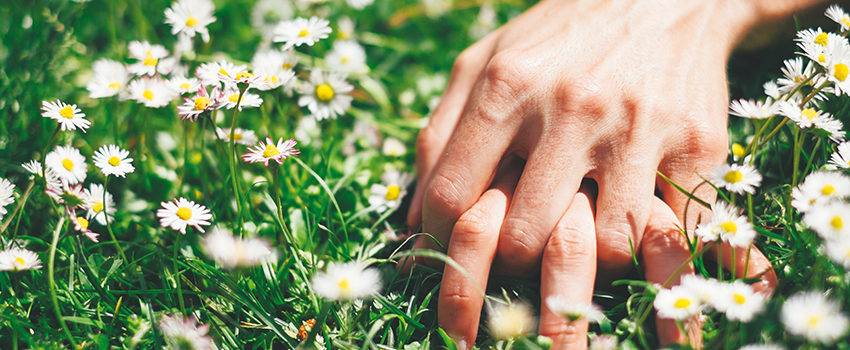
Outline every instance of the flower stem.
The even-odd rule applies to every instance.
[[[281,202],[281,198],[279,182],[279,167],[275,162],[271,168],[273,180],[273,185],[270,191],[275,201],[278,213],[278,219],[283,233],[285,238],[292,247],[296,247],[296,243],[295,238],[289,231],[286,226],[284,218],[283,209]]]
[[[130,263],[126,256],[124,250],[118,242],[113,232],[109,219],[108,213],[107,198],[108,184],[109,176],[106,176],[104,182],[104,188],[102,202],[102,209],[107,229],[113,244],[115,245],[125,263]]]
[[[802,144],[803,140],[801,135],[800,128],[794,128],[794,132],[793,136],[794,140],[793,166],[792,173],[792,177],[791,188],[797,185],[798,176],[799,172],[799,160],[801,152]]]
[[[239,95],[231,121],[231,126],[229,138],[229,150],[230,154],[229,159],[229,163],[234,194],[235,194],[238,212],[238,225],[235,229],[235,231],[240,237],[242,236],[243,222],[243,206],[240,194],[236,169],[237,159],[235,139],[235,129],[239,113],[239,109],[243,95],[247,89],[247,87],[239,86]]]
[[[179,271],[178,267],[177,260],[179,256],[180,242],[183,235],[177,235],[176,241],[173,246],[174,256],[173,260],[174,280],[177,291],[178,297],[178,302],[181,312],[185,315],[186,313],[180,281]]]
[[[40,163],[42,167],[42,183],[44,190],[47,190],[47,181],[46,176],[47,172],[47,168],[45,163],[47,151],[51,146],[54,140],[60,129],[59,124],[57,126],[46,144],[42,152]]]
[[[56,316],[67,338],[76,350],[77,346],[71,333],[64,320],[57,298],[56,285],[54,277],[55,260],[55,256],[59,239],[59,235],[65,223],[65,217],[61,216],[56,228],[54,231],[49,251],[48,270],[48,275],[49,291]]]

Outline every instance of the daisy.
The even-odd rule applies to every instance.
[[[653,304],[657,311],[657,317],[672,319],[683,321],[699,314],[702,306],[700,300],[689,289],[678,286],[671,289],[661,289],[656,296]]]
[[[605,318],[604,314],[600,311],[599,307],[593,304],[570,303],[559,297],[550,297],[546,299],[546,303],[550,310],[554,313],[567,318],[571,323],[580,319],[584,319],[592,323],[596,323],[600,322]]]
[[[0,220],[2,220],[7,212],[7,210],[5,207],[14,202],[14,193],[15,185],[6,179],[4,178],[0,178]]]
[[[93,162],[102,172],[106,176],[110,176],[125,177],[126,174],[131,173],[135,170],[132,164],[133,158],[129,158],[129,151],[121,149],[121,148],[115,145],[104,145],[97,150],[93,156]]]
[[[82,234],[93,242],[97,243],[98,241],[99,234],[94,232],[89,229],[89,220],[81,216],[76,216],[73,210],[69,212],[70,216],[73,220],[74,225],[74,229]]]
[[[180,315],[164,315],[160,318],[159,327],[165,339],[166,344],[169,349],[215,350],[217,348],[214,342],[207,334],[209,330],[209,326],[201,324],[200,326],[195,318],[185,318]]]
[[[56,174],[62,180],[72,185],[82,182],[86,179],[86,173],[87,167],[86,160],[77,149],[70,146],[57,146],[54,150],[46,155],[45,162],[46,166]]]
[[[842,44],[847,45],[847,39],[834,33],[825,32],[820,28],[815,29],[807,29],[798,32],[795,39],[803,52],[797,52],[824,67],[828,67],[831,56],[836,47]]]
[[[302,95],[298,100],[298,105],[303,107],[306,106],[316,120],[322,120],[330,118],[334,118],[345,113],[350,106],[353,98],[347,94],[352,91],[353,87],[345,81],[345,76],[341,74],[324,72],[320,70],[313,70],[310,76],[310,80],[302,82],[299,91]]]
[[[403,156],[408,152],[405,146],[400,140],[393,138],[388,138],[384,140],[382,149],[382,153],[387,156],[395,157],[399,157]]]
[[[289,86],[294,81],[295,75],[291,64],[287,64],[290,60],[288,54],[278,50],[259,50],[252,59],[252,66],[257,74],[263,76],[263,81],[256,86],[261,90],[270,90],[284,85]]]
[[[614,350],[618,349],[618,340],[617,336],[611,335],[605,335],[589,334],[589,343],[588,350]]]
[[[209,42],[209,34],[207,26],[217,20],[213,15],[215,9],[213,3],[208,0],[180,0],[172,4],[171,8],[165,9],[166,23],[172,25],[172,35],[180,34],[191,38],[196,34],[200,34],[204,42]]]
[[[825,12],[825,16],[834,21],[840,25],[842,31],[848,31],[850,28],[850,16],[839,6],[833,3]]]
[[[712,169],[711,182],[719,188],[724,188],[731,192],[740,194],[745,192],[753,194],[756,188],[761,184],[762,177],[754,167],[746,164],[741,165],[737,164],[724,164]]]
[[[303,45],[312,46],[319,40],[327,38],[332,31],[328,20],[313,16],[308,19],[300,17],[287,21],[280,22],[274,30],[273,42],[282,42],[284,49]]]
[[[43,175],[43,170],[42,165],[39,161],[35,160],[31,160],[27,162],[20,165],[26,170],[26,171],[32,175],[41,176]]]
[[[121,62],[105,59],[100,59],[93,64],[93,78],[87,83],[86,88],[89,92],[89,97],[94,98],[101,98],[115,96],[125,88],[130,76],[125,67]]]
[[[845,40],[833,46],[831,51],[825,53],[826,57],[827,79],[834,83],[835,95],[839,96],[850,90],[850,79],[847,78],[850,73],[850,50],[850,46]]]
[[[788,59],[783,62],[784,67],[780,69],[783,74],[782,78],[777,79],[778,89],[780,93],[785,94],[797,89],[802,83],[814,75],[815,73],[814,67],[810,60],[804,64],[802,57],[796,57],[793,59]]]
[[[380,213],[397,208],[406,194],[406,189],[412,180],[411,176],[406,173],[393,170],[384,173],[381,178],[383,183],[377,184],[373,184],[370,189],[371,194],[368,200],[371,207]]]
[[[280,21],[292,18],[294,13],[294,9],[291,1],[279,0],[260,0],[253,7],[251,13],[251,23],[255,30],[266,40],[270,40],[274,35],[274,30]]]
[[[300,154],[299,150],[295,149],[296,141],[292,139],[285,141],[280,137],[276,144],[270,137],[267,137],[264,144],[261,140],[258,145],[253,147],[248,147],[249,153],[242,154],[242,157],[245,162],[254,163],[263,162],[266,167],[268,164],[269,160],[273,160],[279,164],[282,164],[283,160],[288,157]]]
[[[221,83],[221,77],[227,77],[234,76],[239,73],[246,71],[247,67],[243,65],[236,65],[225,60],[218,62],[212,62],[201,64],[196,71],[196,75],[200,78],[202,85],[209,86],[215,85]]]
[[[808,128],[817,125],[818,120],[829,117],[828,113],[821,114],[821,112],[812,108],[801,109],[796,103],[786,102],[780,102],[780,113],[797,123],[800,128]]]
[[[160,108],[169,104],[171,100],[177,97],[178,91],[174,90],[164,81],[160,79],[148,78],[141,78],[131,82],[128,88],[130,91],[131,98],[143,104],[147,107],[156,108]]]
[[[181,76],[175,76],[168,80],[168,84],[171,89],[176,91],[180,94],[183,94],[196,91],[200,88],[201,84],[199,79],[195,78],[188,78],[184,76],[180,75]]]
[[[252,130],[248,130],[239,128],[235,128],[233,131],[234,139],[236,144],[248,145],[252,145],[258,142],[258,138]],[[219,138],[221,138],[223,142],[230,142],[231,129],[216,128],[216,132]]]
[[[241,100],[240,99],[240,90],[234,86],[232,88],[225,90],[221,99],[221,107],[227,109],[232,109],[238,106],[239,112],[244,108],[252,108],[259,107],[264,100],[258,95],[247,92],[242,93]]]
[[[91,122],[85,119],[85,114],[75,105],[69,105],[57,99],[55,102],[42,101],[42,116],[48,118],[56,120],[59,124],[62,131],[69,131],[79,129],[85,133],[87,128],[91,127]]]
[[[488,323],[487,327],[492,337],[499,340],[507,340],[517,338],[535,331],[535,320],[530,309],[525,303],[513,302],[509,304],[495,303],[492,308],[488,310]]]
[[[361,45],[354,41],[335,41],[331,50],[325,58],[325,63],[330,70],[338,72],[347,73],[359,72],[368,69],[366,62],[366,55],[365,51]]]
[[[37,269],[41,269],[41,262],[38,256],[35,252],[21,248],[9,248],[0,252],[0,271],[19,271]]]
[[[348,17],[342,16],[337,22],[337,39],[345,41],[350,40],[354,40],[355,36],[355,22]]]
[[[62,204],[68,209],[84,208],[89,201],[81,184],[70,185],[63,181],[60,185],[54,187],[49,183],[48,189],[45,191],[47,195],[54,199],[57,203]]]
[[[216,227],[202,239],[201,245],[204,253],[223,267],[227,269],[232,269],[238,267],[253,267],[259,265],[272,254],[272,248],[267,240],[256,238],[248,238],[244,239],[235,237],[226,230]]]
[[[783,350],[785,349],[781,346],[775,344],[768,343],[764,344],[750,344],[742,347],[738,350]]]
[[[728,114],[744,118],[753,119],[765,119],[778,113],[778,104],[767,101],[764,102],[760,101],[742,99],[730,102],[730,110]]]
[[[818,119],[815,124],[817,128],[822,130],[826,132],[831,140],[835,142],[843,142],[845,137],[845,132],[843,129],[843,124],[841,121],[826,114],[824,117]]]
[[[721,201],[712,205],[712,219],[710,223],[698,225],[695,234],[700,237],[706,242],[710,242],[719,239],[735,247],[748,247],[752,242],[756,236],[756,232],[752,225],[745,216],[739,215],[737,208]]]
[[[792,190],[792,206],[802,213],[806,213],[816,204],[822,204],[830,201],[834,199],[844,198],[850,196],[850,177],[838,172],[828,172],[818,171],[808,175],[802,183]]]
[[[85,191],[85,196],[88,201],[86,207],[87,211],[86,215],[86,219],[90,220],[93,218],[101,225],[106,225],[106,220],[108,216],[110,219],[117,209],[112,195],[105,191],[104,186],[99,184],[90,184],[89,189]],[[104,197],[106,201],[104,204]]]
[[[846,142],[839,144],[836,148],[836,152],[833,153],[830,158],[830,164],[832,164],[839,168],[843,168],[845,169],[850,168],[850,142]]]
[[[767,299],[765,295],[755,292],[750,285],[740,281],[736,281],[731,283],[721,283],[717,285],[722,287],[714,292],[714,296],[711,300],[712,306],[717,310],[724,313],[729,320],[733,320],[745,322],[749,322],[753,317],[764,309]]]
[[[848,318],[842,314],[838,304],[828,299],[821,293],[812,291],[797,294],[787,299],[782,308],[781,319],[787,331],[791,334],[804,337],[810,341],[830,344],[839,338],[848,330]]]
[[[846,238],[833,239],[825,241],[824,245],[826,250],[826,255],[836,263],[842,265],[846,269],[850,269],[850,240]]]
[[[141,76],[145,75],[154,76],[157,72],[157,66],[160,60],[168,56],[168,52],[163,45],[152,45],[146,41],[131,41],[128,45],[129,57],[138,60],[126,68],[131,73]]]
[[[181,197],[171,202],[161,202],[162,208],[157,211],[157,217],[160,218],[160,226],[179,231],[185,235],[187,226],[191,226],[204,233],[204,229],[200,226],[208,226],[212,217],[209,210],[205,207]]]
[[[842,238],[847,239],[850,235],[850,204],[839,201],[832,201],[824,204],[818,204],[805,213],[803,217],[803,223],[809,227],[825,239],[837,239]]]
[[[770,80],[772,81],[764,82],[763,87],[764,93],[774,101],[779,99],[780,92],[779,84],[778,86],[777,82]]]
[[[697,298],[702,305],[707,305],[720,287],[721,283],[715,279],[708,279],[692,274],[685,274],[681,276],[680,286],[692,292]]]
[[[178,111],[178,115],[185,119],[197,120],[198,116],[205,112],[216,110],[220,107],[222,96],[218,86],[214,87],[212,93],[208,93],[206,87],[201,86],[197,89],[197,93],[191,98],[184,98],[184,104],[177,107]]]
[[[345,263],[330,262],[325,272],[319,272],[312,278],[311,285],[315,293],[322,298],[335,301],[348,300],[365,299],[370,298],[378,293],[381,287],[381,282],[379,274],[377,270],[373,268],[367,268],[363,263],[356,261]]]
[[[362,9],[370,5],[375,1],[373,0],[347,0],[347,4],[351,7],[358,10]]]

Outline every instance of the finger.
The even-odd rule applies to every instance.
[[[550,140],[542,139],[529,158],[517,187],[500,234],[496,268],[503,274],[512,275],[522,275],[536,268],[541,260],[544,246],[555,225],[566,210],[578,189],[587,168],[583,159],[562,140]]]
[[[587,194],[579,191],[575,196],[566,213],[562,216],[552,232],[544,249],[541,272],[541,298],[542,302],[539,329],[539,333],[552,339],[554,349],[578,349],[587,347],[587,335],[588,323],[584,318],[570,323],[563,315],[555,314],[549,304],[548,300],[558,300],[571,304],[590,304],[592,300],[594,280],[596,273],[596,237],[594,233],[593,205]]]
[[[693,274],[694,269],[690,261],[690,252],[687,239],[679,228],[679,223],[673,211],[660,199],[653,197],[651,214],[648,219],[640,251],[644,266],[647,281],[653,283],[661,285],[667,288],[680,283],[681,276],[685,274]],[[657,318],[656,322],[658,331],[659,340],[662,345],[673,343],[686,343],[689,337],[682,333],[673,320]],[[691,344],[696,345],[701,341],[700,334],[691,333]],[[693,330],[698,330],[698,327],[688,327]]]
[[[608,169],[603,170],[598,178],[599,194],[597,202],[596,231],[598,242],[599,269],[604,276],[621,276],[635,265],[633,257],[640,245],[647,220],[652,209],[652,198],[654,198],[655,178],[655,169],[658,159],[644,154],[624,154],[620,153],[615,156]],[[641,146],[640,149],[651,149],[655,148]]]
[[[453,66],[450,80],[446,89],[441,97],[440,102],[430,117],[429,124],[420,132],[417,142],[417,167],[418,181],[408,214],[408,227],[415,228],[420,225],[422,216],[422,201],[424,192],[432,171],[444,149],[468,100],[471,91],[486,64],[493,46],[494,36],[488,36],[466,50],[457,57]]]
[[[734,271],[737,278],[758,279],[752,285],[755,291],[762,293],[766,295],[771,295],[778,284],[778,280],[770,262],[758,248],[752,245],[748,248],[734,248],[734,255],[732,247],[725,243],[719,248],[715,247],[708,252],[708,257],[710,260],[717,261],[718,255],[717,249],[721,250],[720,257],[722,260],[722,264],[728,271]]]
[[[475,205],[462,215],[455,225],[449,242],[448,255],[453,260],[469,274],[467,275],[448,264],[445,267],[438,302],[438,320],[440,325],[458,344],[460,349],[465,349],[475,341],[488,277],[498,241],[499,230],[506,212],[511,193],[516,184],[519,174],[519,167],[513,167],[500,174],[493,187],[484,193]]]

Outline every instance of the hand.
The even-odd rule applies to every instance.
[[[693,188],[710,169],[725,160],[727,95],[724,63],[737,38],[749,24],[749,8],[741,1],[693,0],[660,0],[633,2],[571,1],[545,0],[463,52],[457,60],[447,89],[429,124],[419,135],[418,155],[419,181],[408,222],[416,227],[422,217],[423,229],[446,244],[458,218],[471,208],[489,186],[500,163],[509,155],[517,155],[527,160],[498,236],[497,265],[499,272],[522,274],[537,269],[550,234],[567,210],[584,177],[599,183],[594,227],[598,235],[599,268],[603,272],[618,272],[630,268],[632,245],[638,246],[651,210],[653,191],[657,186],[666,202],[680,218],[687,198],[663,181],[656,181],[656,169],[686,188]],[[710,192],[701,192],[702,198],[711,198]]]

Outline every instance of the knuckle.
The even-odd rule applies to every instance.
[[[463,182],[462,180],[444,172],[437,172],[434,176],[425,195],[425,206],[430,209],[453,218],[457,218],[461,216],[466,209],[461,202],[463,198],[462,193]]]
[[[612,99],[604,95],[599,83],[596,82],[593,77],[585,77],[558,84],[555,89],[554,93],[555,105],[560,109],[558,112],[566,114],[576,114],[581,115],[582,119],[589,118],[599,117],[603,116],[606,108]]]
[[[638,244],[634,240],[631,232],[622,231],[614,229],[599,232],[600,237],[597,242],[598,256],[598,264],[601,269],[612,269],[616,270],[628,268],[631,265],[633,265],[633,249],[637,249]]]
[[[541,324],[540,331],[540,335],[560,340],[560,343],[573,344],[586,334],[587,323],[582,321],[578,322],[569,322],[559,319],[559,320],[551,322],[547,324]]]
[[[485,67],[484,77],[487,88],[494,93],[507,97],[525,89],[529,86],[531,73],[518,55],[512,51],[503,51],[494,55]]]
[[[426,153],[433,149],[439,142],[440,144],[442,138],[441,135],[435,127],[430,124],[422,129],[419,133],[417,137],[416,149],[419,154]]]
[[[570,264],[573,262],[582,261],[595,258],[595,251],[596,247],[583,236],[592,233],[581,230],[572,225],[567,224],[565,225],[559,225],[550,237],[545,248],[544,253],[547,257],[554,257],[554,263]]]
[[[472,308],[473,299],[471,295],[459,289],[450,289],[452,290],[447,290],[441,293],[439,300],[440,308],[442,309],[458,311],[465,311]],[[444,285],[440,288],[451,288]]]
[[[462,52],[455,60],[452,67],[452,75],[456,75],[469,69],[473,68],[472,65],[476,60],[476,56],[480,54],[471,47]]]
[[[504,223],[500,237],[498,253],[505,261],[515,261],[527,264],[537,262],[541,259],[544,248],[537,243],[537,234],[529,229],[532,225],[525,220],[520,218],[509,218]]]
[[[462,214],[456,223],[453,230],[453,240],[467,241],[463,243],[479,242],[481,236],[491,233],[488,223],[488,217],[483,211],[474,207]]]
[[[642,253],[645,255],[653,255],[669,253],[669,251],[686,249],[687,245],[686,238],[676,228],[670,227],[669,228],[655,229],[648,229],[643,239]]]

